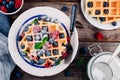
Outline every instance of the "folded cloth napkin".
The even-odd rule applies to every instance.
[[[15,66],[15,65],[9,53],[7,44],[8,42],[7,38],[10,27],[10,26],[7,16],[6,16],[1,13],[0,14],[0,80],[10,80],[10,75]]]

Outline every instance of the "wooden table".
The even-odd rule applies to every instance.
[[[89,80],[87,76],[86,70],[87,64],[89,60],[91,57],[89,53],[89,52],[85,54],[81,53],[80,50],[81,47],[87,47],[95,43],[102,47],[103,51],[112,52],[116,49],[117,46],[120,41],[120,28],[116,30],[112,30],[108,31],[98,29],[91,25],[84,17],[81,11],[80,2],[81,1],[75,0],[57,0],[59,2],[56,2],[56,0],[29,0],[25,0],[23,8],[16,14],[14,15],[8,16],[10,17],[11,23],[23,12],[28,9],[33,8],[31,7],[42,6],[49,6],[54,7],[61,10],[62,6],[66,6],[68,7],[68,11],[64,11],[64,13],[68,15],[70,18],[71,7],[73,4],[77,4],[78,5],[77,14],[76,24],[80,23],[78,24],[80,25],[76,25],[79,36],[79,46],[78,53],[75,59],[69,67],[64,71],[56,75],[48,77],[39,77],[33,76],[24,72],[20,68],[16,66],[16,67],[12,73],[11,76],[11,80]],[[104,35],[104,39],[100,40],[97,40],[94,36],[96,32],[100,32]],[[70,70],[71,71],[73,75],[68,77],[69,76],[65,76],[64,73],[66,70]],[[22,73],[22,77],[21,78],[17,78],[13,75],[18,71]],[[83,64],[79,65],[79,66],[76,64],[77,62],[81,57],[83,60]]]

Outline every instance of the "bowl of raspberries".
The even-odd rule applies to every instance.
[[[2,13],[7,15],[11,15],[16,13],[22,8],[24,0],[0,0],[0,12],[2,12]]]

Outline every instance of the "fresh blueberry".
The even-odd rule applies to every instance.
[[[50,56],[51,54],[51,52],[47,50],[46,50],[45,54],[46,56]]]
[[[21,46],[21,49],[24,49],[25,47],[25,45],[23,43]]]
[[[57,47],[58,46],[58,42],[55,41],[53,44],[54,47]]]
[[[38,18],[39,21],[42,19],[40,15]]]
[[[20,37],[19,35],[17,38],[18,41],[21,41],[22,39],[21,35]]]
[[[32,36],[28,35],[26,37],[27,42],[28,41],[32,41],[33,40]]]
[[[3,0],[2,3],[4,5],[8,4],[7,3],[6,0]]]
[[[43,49],[39,51],[37,55],[40,56],[42,56],[45,52],[45,50]]]
[[[67,11],[68,9],[68,7],[66,6],[64,6],[60,9],[63,11]]]
[[[53,52],[54,55],[58,55],[59,53],[57,49],[54,49]]]
[[[39,60],[38,60],[37,64],[41,65],[42,64],[45,62],[45,59],[41,59]]]
[[[100,10],[96,10],[95,13],[97,15],[101,14],[100,13]]]
[[[100,21],[105,21],[107,19],[104,17],[100,17],[100,19],[99,17]]]
[[[35,41],[40,41],[41,40],[41,36],[39,35],[35,35],[34,37]]]
[[[29,27],[27,25],[24,30],[26,33],[29,29]]]
[[[21,56],[27,56],[27,53],[23,52],[21,52]]]
[[[41,30],[42,35],[43,34],[47,33],[47,31],[45,30]]]
[[[30,64],[32,65],[36,62],[34,60],[30,60]]]
[[[65,38],[64,33],[60,33],[59,36],[59,38],[64,38],[64,36]]]
[[[21,78],[22,77],[22,73],[20,72],[15,72],[15,77],[17,78]]]
[[[43,26],[42,29],[48,31],[48,27],[47,26]]]
[[[81,53],[87,53],[89,51],[87,47],[81,47],[80,50]]]
[[[12,7],[8,4],[6,4],[6,8],[9,9]]]
[[[112,22],[112,25],[115,26],[117,25],[117,22]]]
[[[14,6],[14,1],[9,1],[9,6]]]
[[[93,7],[93,3],[92,2],[88,2],[87,6],[89,7]]]
[[[50,38],[49,41],[52,45],[54,43],[54,39],[52,38]]]
[[[65,72],[65,76],[72,76],[73,75],[71,71],[70,70],[66,70]]]
[[[110,13],[109,12],[109,10],[108,9],[104,9],[103,13],[104,12],[106,14]]]
[[[103,7],[108,7],[109,5],[109,3],[107,2],[103,2]]]

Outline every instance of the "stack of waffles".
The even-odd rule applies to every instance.
[[[120,0],[86,0],[86,4],[85,9],[86,13],[88,13],[91,17],[95,18],[100,22],[105,23],[109,23],[114,22],[120,20]]]
[[[37,66],[48,67],[53,66],[59,63],[57,62],[62,60],[61,59],[61,58],[64,53],[66,53],[66,46],[63,45],[67,44],[67,35],[66,31],[63,26],[59,23],[51,19],[53,21],[51,22],[52,21],[47,21],[43,19],[36,18],[32,23],[27,25],[23,30],[24,31],[20,31],[19,35],[18,44],[20,52],[20,53],[24,59],[25,60],[31,64]]]

